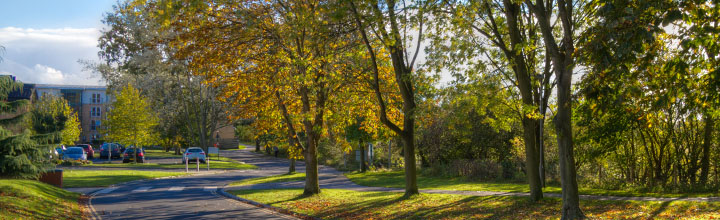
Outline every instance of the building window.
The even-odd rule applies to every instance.
[[[101,115],[101,108],[99,107],[92,107],[90,113],[91,116],[94,117],[100,117]]]
[[[101,101],[101,94],[92,94],[92,103],[101,103],[102,99]]]
[[[96,130],[96,120],[91,120],[91,125],[90,129],[92,130]]]

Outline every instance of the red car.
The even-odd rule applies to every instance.
[[[80,147],[82,147],[86,153],[87,155],[87,159],[93,159],[94,157],[94,151],[91,145],[87,144],[80,144],[75,146]]]

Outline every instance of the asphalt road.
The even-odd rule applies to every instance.
[[[228,183],[242,179],[286,173],[289,165],[287,160],[271,158],[252,153],[248,150],[224,151],[220,155],[259,166],[259,169],[253,170],[233,171],[216,174],[191,176],[178,178],[162,179],[124,184],[114,187],[109,187],[94,193],[91,203],[98,217],[102,219],[188,219],[195,218],[218,219],[293,219],[292,217],[273,212],[223,197],[217,191]],[[297,163],[297,171],[304,171],[303,163]]]

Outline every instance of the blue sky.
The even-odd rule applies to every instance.
[[[109,11],[116,2],[116,0],[2,0],[0,11],[0,27],[17,27],[43,29],[44,28],[95,28],[100,26],[102,17],[105,11]]]
[[[17,76],[20,81],[33,83],[101,85],[100,76],[94,76],[90,71],[83,71],[83,66],[79,64],[77,60],[86,60],[97,61],[97,39],[100,31],[103,27],[101,20],[104,14],[112,9],[117,0],[0,0],[0,45],[5,47],[5,52],[0,54],[3,58],[0,68],[0,74],[11,74]]]

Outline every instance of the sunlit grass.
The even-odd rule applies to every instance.
[[[266,183],[281,182],[285,182],[300,181],[305,180],[305,173],[294,173],[290,174],[286,174],[263,177],[245,179],[231,183],[230,185],[232,186],[249,185]]]
[[[0,219],[81,219],[83,211],[78,204],[78,199],[80,195],[77,193],[71,192],[46,184],[32,180],[22,180],[0,179]]]
[[[76,170],[66,169],[63,173],[64,182],[63,186],[68,188],[73,187],[102,187],[124,182],[143,179],[147,179],[172,176],[177,176],[188,175],[187,173],[183,172],[146,171],[138,170]]]
[[[274,190],[239,190],[230,192],[240,197],[324,219],[556,219],[560,219],[561,199],[547,198],[535,203],[530,202],[526,197],[503,197],[491,196],[483,197],[442,194],[423,194],[405,199],[402,193],[380,192],[360,192],[347,190],[323,189],[320,195],[306,197],[302,195],[304,189],[276,189]],[[588,217],[595,219],[708,219],[720,217],[720,203],[684,202],[646,202],[582,200],[581,207]]]
[[[443,177],[429,176],[418,174],[418,188],[423,189],[458,190],[463,191],[486,191],[509,192],[529,192],[529,185],[525,183],[494,182],[480,181],[472,181],[462,177]],[[357,184],[367,186],[398,188],[404,188],[405,184],[404,171],[386,171],[384,172],[364,172],[366,173],[354,172],[345,174],[350,180]],[[614,190],[589,188],[580,186],[580,194],[589,195],[631,196],[660,197],[695,197],[718,196],[719,192],[703,193],[677,193],[647,192],[637,188],[626,188]],[[560,186],[546,186],[543,190],[544,193],[562,193]]]

